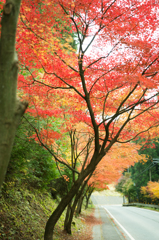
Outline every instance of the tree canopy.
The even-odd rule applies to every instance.
[[[145,132],[158,125],[158,94],[157,90],[158,84],[158,74],[157,66],[158,62],[157,37],[157,6],[149,1],[121,1],[88,1],[84,2],[74,1],[46,1],[45,3],[37,1],[33,4],[29,1],[24,1],[21,9],[21,13],[19,21],[17,37],[17,49],[19,56],[20,64],[19,87],[19,94],[29,100],[30,106],[28,110],[33,116],[40,118],[55,117],[59,117],[65,120],[61,129],[61,134],[73,128],[77,129],[77,123],[82,122],[85,126],[85,131],[92,135],[95,141],[95,149],[102,150],[104,155],[114,142],[124,143],[136,138],[139,134],[145,137]],[[41,129],[38,134],[44,139],[49,136],[50,143],[61,136],[55,132],[51,119],[47,123],[47,130]],[[72,38],[73,33],[76,39],[78,50],[72,47],[73,38]],[[156,129],[148,133],[154,136],[157,132]]]

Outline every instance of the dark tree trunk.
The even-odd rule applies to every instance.
[[[90,199],[87,195],[86,200],[86,204],[85,209],[87,209],[89,204],[89,199]]]
[[[83,170],[83,172],[79,175],[77,180],[76,180],[68,193],[62,199],[57,207],[48,220],[46,224],[44,238],[44,240],[53,240],[53,234],[54,228],[61,215],[67,206],[72,200],[74,196],[78,193],[79,189],[82,184],[82,183],[86,178],[89,179],[94,171],[96,167],[96,166],[105,154],[106,153],[99,155],[99,154],[95,152],[92,158],[91,162],[87,167],[87,168]]]
[[[86,202],[85,209],[87,209],[88,208],[89,200],[87,196],[86,197]]]
[[[84,196],[83,194],[79,199],[78,202],[77,206],[76,215],[79,215],[81,213],[82,207]]]
[[[71,234],[71,226],[72,222],[75,209],[76,206],[75,201],[75,199],[73,205],[69,210],[69,219],[68,217],[67,222],[65,226],[64,225],[64,230],[69,234]]]
[[[75,210],[76,207],[78,202],[80,199],[81,198],[82,198],[84,190],[88,182],[88,181],[92,175],[93,172],[92,172],[87,179],[88,180],[85,180],[81,187],[81,188],[76,195],[76,196],[73,203],[72,207],[70,209],[69,219],[67,219],[67,225],[65,227],[65,231],[70,234],[71,234],[71,226],[73,218],[73,217]],[[81,204],[80,208],[82,206]],[[81,203],[82,205],[82,200]],[[81,208],[80,209],[81,211]]]
[[[53,234],[54,228],[61,215],[67,206],[71,201],[78,191],[83,181],[90,173],[94,171],[95,167],[96,166],[92,164],[84,170],[83,174],[81,174],[75,182],[71,189],[70,190],[67,194],[68,195],[64,196],[55,210],[48,220],[46,224],[44,238],[44,240],[53,240]]]
[[[93,193],[94,189],[92,189],[88,195],[86,193],[86,204],[85,209],[89,208],[88,207],[90,198],[92,193]]]
[[[75,209],[77,205],[78,201],[82,194],[86,185],[86,182],[85,182],[79,192],[76,194],[73,204],[69,210],[70,211],[69,215],[69,219],[67,219],[67,225],[65,225],[65,229],[64,229],[67,233],[71,234],[71,226],[73,218],[73,217],[75,210]]]
[[[80,179],[79,181],[75,183],[66,196],[64,196],[55,210],[48,220],[46,225],[44,237],[44,240],[53,240],[53,234],[54,228],[61,215],[67,206],[75,195],[79,188],[81,183]]]
[[[69,223],[72,213],[72,208],[71,204],[72,206],[72,201],[68,204],[67,209],[67,210],[64,223],[64,230],[69,234],[71,234],[71,228],[68,227]]]

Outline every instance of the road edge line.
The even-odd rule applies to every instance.
[[[117,220],[109,211],[108,209],[104,207],[104,208],[114,220],[121,228],[128,236],[131,240],[135,240],[128,232]]]

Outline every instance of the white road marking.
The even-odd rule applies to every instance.
[[[109,211],[108,209],[104,207],[104,208],[115,221],[121,228],[122,230],[123,228],[123,230],[128,236],[131,240],[135,240],[128,232],[117,220]]]

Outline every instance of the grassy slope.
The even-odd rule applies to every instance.
[[[0,239],[5,240],[18,240],[22,239],[27,240],[42,240],[43,238],[45,225],[48,218],[57,205],[57,202],[51,199],[51,196],[45,191],[40,191],[33,189],[34,190],[29,190],[24,186],[20,188],[13,186],[11,182],[9,185],[6,185],[4,190],[5,194],[0,194]],[[87,210],[82,217],[74,218],[74,224],[72,228],[72,236],[66,235],[63,231],[63,226],[64,218],[65,214],[62,215],[55,229],[54,236],[54,240],[71,239],[84,239],[83,236],[86,231],[86,226],[84,218],[91,213],[92,210]]]

